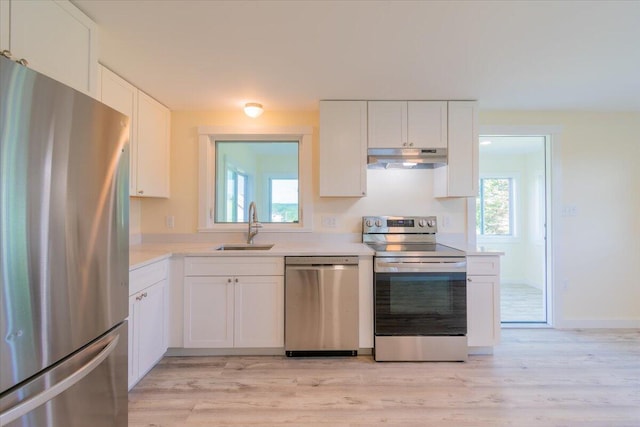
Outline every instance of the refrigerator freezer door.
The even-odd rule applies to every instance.
[[[67,356],[103,334],[126,318],[128,302],[128,118],[85,95],[0,56],[0,394]]]
[[[0,425],[10,427],[36,426],[41,427],[127,427],[127,326],[126,321],[105,335],[63,361],[20,386],[2,395],[0,399]]]

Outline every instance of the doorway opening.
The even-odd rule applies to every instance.
[[[550,324],[551,295],[548,282],[548,254],[547,223],[549,208],[549,147],[550,137],[546,135],[482,135],[480,139],[479,158],[479,194],[476,201],[476,237],[478,246],[504,252],[501,262],[501,322],[503,326],[542,325]]]

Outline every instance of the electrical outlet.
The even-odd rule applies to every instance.
[[[335,228],[337,225],[337,218],[334,216],[322,216],[321,220],[322,226],[322,227],[327,228]]]
[[[170,229],[173,229],[175,225],[175,217],[171,215],[167,215],[169,216],[166,216],[166,227]]]

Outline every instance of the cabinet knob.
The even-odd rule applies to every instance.
[[[144,190],[138,190],[138,194],[144,195],[142,194],[144,194]]]
[[[409,144],[410,147],[413,147],[414,144],[411,142]]]
[[[238,283],[238,278],[236,278],[234,279],[235,283]]]
[[[232,278],[228,278],[228,283],[232,283]]]
[[[469,282],[472,282],[472,279],[471,278],[467,278],[468,283]]]

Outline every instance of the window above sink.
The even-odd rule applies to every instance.
[[[252,200],[256,203],[259,222],[263,224],[262,232],[277,231],[311,231],[312,225],[311,151],[312,127],[276,127],[262,128],[199,127],[199,232],[212,232],[246,231],[248,207]]]

